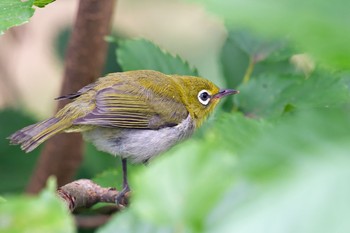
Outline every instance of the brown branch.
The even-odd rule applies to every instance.
[[[82,87],[94,81],[101,73],[105,59],[107,47],[104,37],[109,33],[111,19],[114,7],[114,0],[81,0],[80,2],[76,20],[66,54],[64,79],[61,90],[62,95],[76,92]],[[71,180],[82,160],[82,153],[83,143],[80,134],[69,134],[63,135],[61,134],[54,137],[46,143],[40,156],[36,167],[27,188],[27,192],[32,193],[37,193],[44,187],[47,179],[50,175],[56,175],[59,186],[67,183]],[[60,101],[57,109],[61,108],[68,102]]]
[[[90,180],[86,179],[81,179],[72,182],[61,187],[57,190],[57,194],[66,204],[71,212],[76,212],[74,211],[80,208],[89,208],[98,203],[111,203],[115,204],[115,200],[119,192],[114,188],[104,188],[95,183]],[[76,223],[79,228],[96,228],[106,223],[110,218],[112,213],[114,213],[124,208],[124,205],[109,205],[94,209],[94,215],[75,215],[75,219]],[[123,203],[128,203],[129,192],[123,199]]]
[[[89,208],[95,204],[102,202],[105,203],[115,203],[115,199],[119,192],[114,188],[104,188],[95,183],[90,180],[86,179],[79,179],[81,180],[74,181],[59,188],[57,191],[58,196],[62,198],[62,200],[66,203],[70,210],[72,212],[78,208]]]

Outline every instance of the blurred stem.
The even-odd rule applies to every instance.
[[[255,63],[255,59],[254,59],[251,57],[250,57],[248,66],[243,79],[243,84],[245,84],[249,82],[251,76],[254,69]]]

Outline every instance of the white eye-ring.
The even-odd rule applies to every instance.
[[[206,90],[201,90],[198,94],[198,99],[200,103],[206,106],[210,102],[211,98],[211,94]]]

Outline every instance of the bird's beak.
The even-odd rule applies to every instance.
[[[221,89],[218,93],[213,96],[214,98],[218,98],[219,99],[226,96],[236,94],[240,93],[239,92],[238,90],[228,89]]]

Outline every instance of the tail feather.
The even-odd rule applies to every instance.
[[[33,150],[37,147],[42,143],[54,135],[64,130],[70,126],[70,124],[66,124],[56,117],[52,117],[42,122],[28,126],[16,132],[9,137],[8,138],[11,144],[17,144],[21,145],[21,149],[27,152],[29,152]]]

